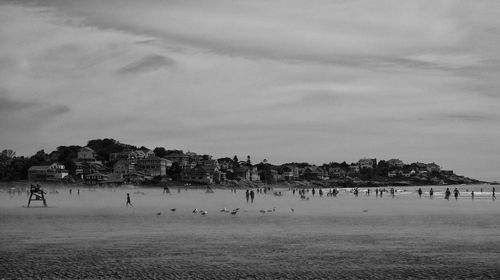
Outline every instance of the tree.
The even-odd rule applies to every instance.
[[[235,155],[233,158],[233,165],[235,168],[239,167],[239,161],[237,156]]]
[[[16,152],[10,149],[6,149],[1,152],[2,159],[3,157],[11,159],[15,157]]]
[[[106,138],[104,139],[96,139],[88,141],[87,146],[91,148],[96,152],[98,160],[105,161],[109,160],[109,154],[122,152],[122,151],[127,149],[136,151],[137,147],[130,145],[121,143],[113,139]]]
[[[157,147],[152,151],[154,152],[156,156],[161,157],[163,157],[167,155],[167,150],[163,147]]]
[[[250,168],[251,164],[251,159],[249,155],[247,155],[247,163],[246,161],[247,166],[249,166]]]

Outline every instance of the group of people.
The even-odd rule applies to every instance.
[[[245,195],[247,204],[249,201],[250,199],[252,204],[253,203],[255,196],[255,194],[253,190],[249,191],[247,188]]]
[[[294,196],[297,191],[301,198],[306,199],[306,193],[311,192],[312,196],[315,196],[316,192],[315,188],[310,189],[306,188],[294,188],[290,190]],[[245,193],[246,203],[253,203],[255,198],[255,194],[254,190],[247,189]],[[375,188],[376,197],[383,197],[383,193],[388,191],[384,189]],[[330,189],[326,196],[332,196],[336,197],[339,192],[335,187],[334,189]],[[269,186],[264,188],[256,188],[257,193],[265,193],[272,190]],[[126,204],[127,207],[133,207],[130,197],[129,193],[127,193]],[[448,187],[445,192],[444,198],[448,200],[452,193]],[[453,195],[457,201],[460,193],[456,187],[453,191]],[[433,200],[434,192],[433,187],[429,189],[429,197]],[[356,198],[359,194],[359,189],[355,187],[352,191]],[[169,189],[166,185],[163,190],[163,194],[171,194]],[[492,199],[496,201],[495,186],[492,189]],[[390,188],[389,192],[394,198],[396,190],[395,188]],[[318,193],[320,197],[324,195],[323,189],[319,187]],[[422,197],[423,191],[420,187],[417,192],[420,198]],[[370,195],[370,189],[367,189],[365,193],[366,197]],[[236,193],[236,189],[231,187],[231,192]],[[471,194],[472,199],[474,199],[474,191],[472,191]],[[214,191],[209,188],[206,188],[208,189],[212,192]],[[70,188],[70,195],[72,191]],[[78,189],[78,195],[80,193]],[[178,191],[180,192],[180,187]],[[281,197],[281,191],[280,194]]]

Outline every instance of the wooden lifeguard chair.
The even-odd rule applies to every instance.
[[[30,204],[32,200],[38,201],[42,201],[44,207],[47,207],[47,205],[45,197],[46,192],[42,189],[41,189],[39,184],[35,185],[31,184],[30,193],[29,199],[27,207],[30,207]]]

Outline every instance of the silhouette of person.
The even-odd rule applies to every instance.
[[[495,189],[495,187],[493,187],[492,190],[492,199],[495,200],[496,200]]]
[[[420,187],[418,190],[419,197],[420,199],[422,194],[422,190]]]
[[[459,193],[459,192],[457,188],[455,188],[454,191],[454,196],[457,201]]]
[[[129,194],[130,193],[127,193],[126,206],[128,207],[129,206],[133,207],[132,203],[131,205],[131,200]]]
[[[430,197],[432,200],[433,196],[433,194],[434,192],[432,187],[429,192]]]
[[[474,190],[473,192],[472,190],[471,195],[472,200],[474,200]]]
[[[254,199],[254,197],[255,195],[253,190],[251,190],[250,193],[251,203],[253,203]]]
[[[445,192],[445,199],[449,200],[449,197],[451,193],[448,187]]]
[[[248,204],[249,200],[250,194],[248,189],[247,189],[245,194],[246,198],[246,201]]]
[[[312,196],[316,195],[315,194],[315,188],[313,188],[312,191]]]

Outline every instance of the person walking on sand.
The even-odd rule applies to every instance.
[[[131,200],[129,194],[130,193],[127,193],[127,197],[126,204],[127,208],[129,206],[133,207],[132,202],[131,204]]]
[[[493,187],[492,190],[492,199],[495,200],[496,200],[495,189],[495,187]]]
[[[472,191],[471,194],[471,199],[474,200],[474,191]]]
[[[248,189],[247,189],[245,194],[246,198],[246,201],[248,204],[249,200],[250,194]]]
[[[431,199],[433,199],[433,194],[434,192],[432,187],[429,192],[430,198]]]
[[[455,188],[454,191],[454,196],[457,201],[459,193],[459,192],[457,188]]]
[[[418,190],[419,198],[421,198],[422,194],[422,190],[420,187]]]
[[[445,192],[445,199],[449,200],[449,197],[451,193],[448,187]]]
[[[251,190],[250,193],[251,203],[253,203],[255,195],[253,190]]]

